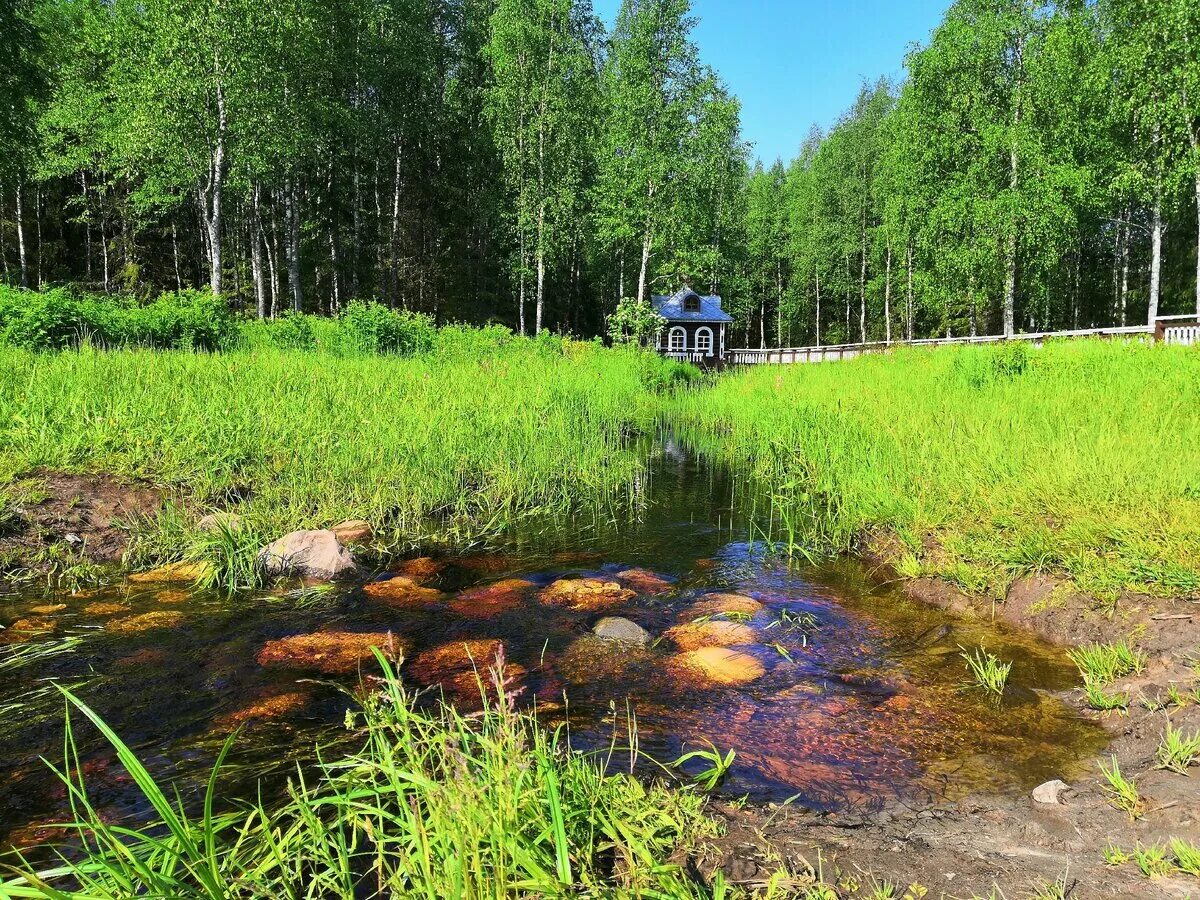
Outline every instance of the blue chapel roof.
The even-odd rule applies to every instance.
[[[670,321],[724,322],[729,324],[734,319],[721,309],[721,298],[716,295],[703,296],[688,288],[684,288],[669,296],[656,295],[652,297],[652,305],[655,311]],[[695,311],[686,311],[684,307],[685,300],[693,296],[699,299],[699,309]]]

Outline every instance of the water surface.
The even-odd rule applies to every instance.
[[[115,727],[154,771],[195,791],[229,731],[246,725],[228,777],[227,795],[250,795],[258,778],[275,778],[309,755],[313,743],[346,739],[340,726],[349,700],[335,685],[353,686],[356,675],[315,672],[304,664],[260,663],[271,642],[316,632],[391,633],[405,644],[407,680],[417,688],[435,682],[470,706],[460,668],[430,666],[428,651],[469,640],[500,639],[522,703],[540,703],[547,722],[567,720],[575,747],[605,748],[636,720],[641,750],[664,762],[709,742],[737,754],[723,792],[832,810],[914,804],[981,791],[1021,791],[1051,777],[1069,777],[1105,743],[1101,729],[1078,718],[1052,694],[1074,684],[1074,669],[1060,652],[1022,634],[952,617],[879,584],[855,561],[796,568],[775,557],[736,523],[733,484],[668,442],[657,450],[643,493],[645,513],[622,521],[528,522],[488,552],[441,558],[420,583],[431,590],[422,602],[389,602],[357,586],[266,591],[230,597],[161,584],[129,583],[78,595],[48,597],[27,591],[0,594],[0,624],[33,623],[43,632],[0,648],[0,832],[27,844],[41,824],[64,816],[65,796],[41,758],[62,759],[63,703],[52,684],[69,685]],[[689,609],[715,592],[740,594],[762,605],[752,616],[732,618],[753,636],[732,651],[753,658],[763,673],[742,685],[714,685],[677,666],[680,650],[665,632],[696,617]],[[96,805],[110,818],[145,815],[136,792],[98,735],[80,727],[81,753]],[[618,605],[600,610],[572,610],[546,601],[542,591],[560,579],[587,577],[633,589]],[[997,702],[968,687],[960,647],[985,647],[1013,665],[1009,691]],[[601,614],[627,616],[657,640],[647,649],[600,643],[589,632]],[[518,585],[500,604],[460,596],[498,582]]]

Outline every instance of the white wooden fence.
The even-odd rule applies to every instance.
[[[726,351],[726,364],[733,365],[781,364],[830,361],[854,358],[863,354],[884,352],[898,346],[932,347],[945,345],[990,344],[1013,340],[1039,345],[1047,340],[1095,337],[1128,339],[1141,337],[1152,338],[1168,344],[1200,346],[1200,317],[1190,316],[1158,317],[1154,326],[1146,325],[1015,334],[1010,338],[1000,335],[987,335],[891,342],[874,342],[772,349],[743,348]]]

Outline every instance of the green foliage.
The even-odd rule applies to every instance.
[[[1002,697],[1013,664],[1001,662],[998,657],[981,647],[972,652],[960,648],[962,657],[975,684],[989,694],[997,698]]]
[[[1195,763],[1200,756],[1200,731],[1189,734],[1175,728],[1168,719],[1161,741],[1156,751],[1156,767],[1186,775],[1188,767]]]
[[[1124,711],[1128,709],[1130,698],[1129,692],[1107,693],[1094,679],[1086,678],[1084,687],[1087,704],[1091,709],[1099,711]]]
[[[0,343],[29,350],[59,350],[86,342],[105,347],[140,347],[160,349],[215,350],[227,344],[234,336],[236,324],[225,302],[205,291],[186,291],[164,294],[147,303],[90,295],[79,296],[64,289],[52,289],[38,292],[17,290],[0,285]]]
[[[1144,804],[1132,780],[1128,779],[1121,773],[1117,759],[1114,754],[1110,759],[1111,765],[1107,768],[1102,762],[1098,765],[1106,783],[1102,786],[1111,804],[1117,808],[1127,812],[1131,819],[1135,819],[1141,816]]]
[[[422,314],[390,309],[380,303],[355,301],[348,305],[340,317],[347,344],[355,350],[366,353],[393,353],[408,355],[429,350],[433,346],[435,331],[432,319]]]
[[[714,790],[724,779],[732,767],[735,757],[735,751],[731,750],[723,756],[715,745],[709,742],[708,748],[686,752],[670,763],[670,768],[681,769],[694,760],[698,760],[705,764],[704,768],[691,775],[692,779],[706,790]]]
[[[1085,684],[1105,685],[1127,675],[1141,672],[1145,668],[1146,658],[1142,651],[1132,648],[1126,638],[1111,644],[1091,644],[1068,650],[1068,656],[1076,665],[1084,679]]]
[[[608,318],[608,334],[614,344],[632,344],[643,347],[653,347],[661,336],[668,321],[648,303],[640,302],[634,298],[623,298]]]

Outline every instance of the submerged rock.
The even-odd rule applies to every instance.
[[[446,563],[431,557],[422,557],[403,561],[396,568],[396,572],[409,577],[418,578],[425,578],[437,575],[446,568]]]
[[[536,586],[534,582],[519,578],[511,578],[461,591],[450,603],[451,610],[459,615],[476,618],[487,618],[514,608],[522,604],[527,596]]]
[[[173,611],[154,611],[110,620],[105,625],[106,630],[122,633],[132,633],[161,628],[174,628],[183,624],[187,620],[184,613]]]
[[[214,724],[220,730],[225,731],[232,730],[244,725],[279,718],[304,708],[310,700],[310,693],[302,691],[293,691],[259,698],[248,705],[242,708],[218,717]]]
[[[345,545],[354,544],[363,544],[369,542],[373,537],[374,533],[371,525],[364,520],[354,519],[344,521],[333,526],[329,529],[341,544]]]
[[[646,648],[629,643],[604,640],[591,634],[577,638],[568,646],[554,663],[555,670],[566,682],[576,685],[589,684],[597,682],[618,682],[631,677],[642,682],[657,669],[659,657]]]
[[[148,571],[129,575],[127,580],[137,583],[148,583],[193,582],[201,580],[209,576],[212,572],[212,564],[206,561],[182,561],[173,563]]]
[[[62,603],[56,604],[44,604],[30,607],[28,612],[41,616],[51,615],[67,608],[67,604]]]
[[[419,653],[406,667],[407,672],[417,679],[427,683],[434,683],[449,673],[477,669],[484,676],[489,668],[495,665],[497,654],[503,651],[505,645],[498,639],[471,639],[450,642]]]
[[[278,539],[260,551],[257,563],[268,576],[294,575],[321,580],[333,580],[354,576],[359,569],[353,556],[339,541],[332,530],[304,530],[290,533]]]
[[[54,631],[58,625],[54,620],[41,617],[26,617],[12,622],[6,629],[0,626],[0,645],[6,645],[26,642],[37,636]]]
[[[122,603],[114,602],[98,601],[88,604],[83,607],[82,611],[85,615],[94,616],[102,616],[115,615],[127,611],[128,607]]]
[[[659,595],[671,592],[674,588],[674,584],[670,581],[655,573],[643,568],[630,568],[617,573],[617,577],[623,583],[641,594],[654,595]]]
[[[721,647],[705,647],[679,654],[669,659],[666,664],[669,671],[682,683],[704,686],[731,686],[749,683],[765,675],[765,667],[754,657],[746,653]]]
[[[599,620],[592,629],[597,638],[607,641],[632,644],[644,647],[650,644],[652,637],[644,628],[628,619],[621,617],[606,617]]]
[[[373,659],[373,648],[379,648],[387,658],[395,659],[404,652],[404,642],[390,632],[361,633],[336,631],[327,631],[293,636],[267,642],[258,653],[256,659],[262,665],[315,670],[327,674],[350,674],[358,671],[361,665]]]
[[[693,622],[675,626],[664,633],[671,640],[682,650],[694,650],[706,647],[728,647],[755,643],[757,639],[756,632],[750,626],[740,623],[721,620],[710,620],[701,622]]]
[[[620,606],[637,596],[635,592],[623,587],[618,583],[595,578],[579,578],[577,579],[559,579],[543,590],[540,595],[541,602],[578,611],[600,611]]]
[[[705,616],[714,616],[726,614],[733,614],[754,616],[765,609],[764,605],[751,597],[735,593],[711,593],[704,595],[701,599],[684,610],[683,617],[687,619],[693,619]]]
[[[435,589],[422,586],[412,578],[405,576],[397,576],[383,581],[369,582],[363,586],[363,591],[368,597],[393,606],[401,606],[434,603],[442,599],[442,593]]]

